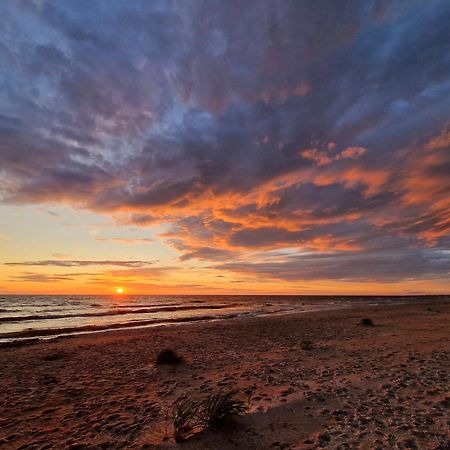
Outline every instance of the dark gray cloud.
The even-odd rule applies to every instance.
[[[381,251],[423,262],[424,274],[434,265],[434,254],[448,249],[450,173],[448,124],[450,120],[450,28],[450,4],[446,0],[379,2],[369,0],[339,1],[238,1],[232,0],[125,2],[94,0],[55,2],[1,2],[0,51],[0,199],[7,203],[68,203],[115,216],[118,222],[148,226],[163,223],[168,227],[163,236],[181,253],[181,259],[230,260],[243,257],[242,252],[287,247],[303,251],[345,250],[348,257],[382,266]],[[378,271],[362,264],[371,274]]]
[[[186,244],[183,240],[172,239],[167,242],[181,253],[180,260],[184,261],[192,259],[215,261],[228,260],[234,258],[237,254],[236,252],[220,248],[209,247],[200,245],[190,245]]]
[[[447,279],[450,274],[450,263],[449,252],[422,249],[411,251],[398,251],[394,253],[387,251],[372,252],[362,255],[355,253],[342,252],[295,255],[285,257],[283,261],[267,261],[256,263],[248,262],[226,263],[214,266],[216,269],[230,271],[240,274],[254,275],[260,278],[266,278],[291,281],[308,280],[374,281],[379,282],[393,282],[403,280]]]

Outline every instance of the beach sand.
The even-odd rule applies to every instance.
[[[395,448],[450,449],[450,302],[426,304],[368,306],[351,310],[329,311],[271,317],[242,318],[234,320],[155,328],[125,330],[73,337],[14,348],[0,348],[0,447],[5,449],[84,448],[282,449],[325,448]],[[173,441],[170,416],[172,402],[184,395],[201,398],[218,388],[239,388],[241,398],[250,404],[249,414],[224,430],[201,432],[180,445]],[[177,350],[187,361],[182,367],[155,366],[156,352],[167,347]],[[300,344],[303,340],[312,341],[313,349],[303,350]],[[376,326],[361,326],[363,317],[371,318]]]

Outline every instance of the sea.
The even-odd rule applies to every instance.
[[[104,295],[100,296],[84,295],[2,295],[0,299],[0,344],[48,339],[77,334],[106,332],[111,330],[174,325],[204,321],[233,320],[242,317],[286,314],[294,312],[305,313],[322,310],[352,308],[362,305],[396,304],[414,301],[434,302],[437,298],[450,300],[450,296],[335,296],[249,295],[232,296],[228,295],[165,296],[133,295]]]

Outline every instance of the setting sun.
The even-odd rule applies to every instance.
[[[124,289],[122,287],[118,287],[117,289],[116,287],[116,294],[120,294],[119,295],[124,293]]]

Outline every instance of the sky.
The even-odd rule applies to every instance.
[[[7,0],[0,2],[0,290],[4,294],[25,293],[108,294],[121,285],[128,294],[415,294],[450,293],[450,10],[449,0],[412,1],[338,0],[176,0],[129,1],[121,0]]]

